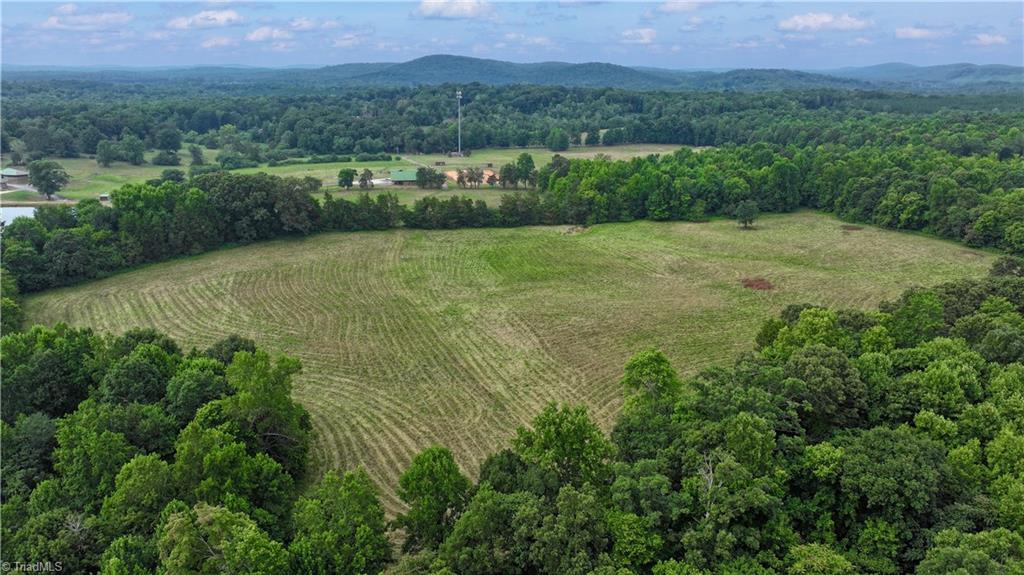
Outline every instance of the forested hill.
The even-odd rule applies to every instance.
[[[477,82],[490,85],[525,84],[542,85],[563,85],[575,87],[613,87],[643,89],[671,89],[679,87],[679,83],[673,79],[640,71],[627,67],[603,63],[572,64],[560,62],[550,62],[523,64],[458,56],[433,55],[394,65],[379,71],[353,78],[353,82],[368,84],[395,85],[428,85],[463,82]]]
[[[902,63],[887,63],[873,66],[857,68],[846,68],[825,72],[829,75],[869,82],[882,87],[909,87],[919,90],[931,90],[954,89],[961,87],[971,87],[977,89],[1001,86],[1015,86],[1019,91],[1024,85],[1024,70],[1019,67],[1003,65],[977,65],[965,63],[920,67]]]
[[[842,89],[954,92],[1002,92],[1024,89],[1024,67],[963,64],[923,67],[906,64],[884,64],[861,68],[847,68],[825,72],[812,72],[781,69],[744,69],[712,72],[629,67],[605,63],[573,63],[557,62],[521,63],[448,55],[432,55],[401,63],[353,63],[314,68],[277,69],[238,67],[211,67],[115,70],[4,67],[4,80],[51,79],[127,83],[156,83],[188,80],[210,85],[316,86],[325,87],[361,86],[409,86],[475,82],[495,86],[515,84],[621,88],[641,90],[736,91],[767,91],[829,88]]]

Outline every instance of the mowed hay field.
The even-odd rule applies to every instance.
[[[394,490],[398,477],[416,452],[434,443],[450,446],[466,473],[475,474],[484,456],[505,446],[517,426],[528,423],[547,401],[584,403],[607,429],[622,402],[618,381],[625,361],[636,351],[653,346],[664,350],[686,375],[713,364],[728,365],[742,350],[748,350],[762,321],[788,304],[802,302],[868,309],[910,287],[985,274],[994,256],[933,238],[865,227],[854,231],[827,215],[805,212],[762,218],[751,232],[740,230],[734,222],[609,224],[582,229],[565,226],[447,231],[394,230],[385,232],[325,234],[303,239],[263,243],[150,266],[91,283],[31,296],[25,305],[30,322],[67,322],[112,332],[145,325],[163,330],[187,346],[205,346],[232,332],[248,336],[270,351],[298,356],[305,366],[293,393],[312,413],[316,436],[314,455],[316,469],[365,467],[381,487],[389,513],[402,508]]]

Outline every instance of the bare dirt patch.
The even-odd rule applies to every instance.
[[[572,226],[563,231],[563,235],[575,235],[580,234],[585,232],[590,228],[587,226]]]
[[[766,291],[774,289],[774,285],[768,280],[762,277],[754,277],[752,278],[745,278],[741,280],[742,285],[746,288],[755,290]]]
[[[855,225],[845,224],[840,227],[845,232],[857,231],[864,230],[862,226]]]
[[[968,256],[975,257],[983,257],[986,255],[984,254],[976,251],[968,250],[962,250],[962,253]]]

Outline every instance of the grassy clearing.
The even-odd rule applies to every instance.
[[[421,166],[433,167],[436,161],[446,161],[443,169],[476,166],[482,167],[491,162],[496,170],[503,164],[514,161],[523,151],[529,151],[538,167],[549,163],[554,153],[543,148],[477,149],[469,158],[449,158],[443,155],[419,155],[403,156],[403,160],[383,162],[342,162],[318,164],[298,164],[269,167],[265,164],[258,167],[236,170],[241,173],[254,173],[263,172],[283,176],[311,176],[321,180],[326,188],[336,188],[337,174],[343,168],[352,168],[358,171],[368,168],[379,178],[389,169],[396,168],[414,169]],[[67,158],[55,158],[70,175],[70,183],[60,194],[72,200],[97,198],[102,194],[107,194],[127,183],[138,183],[159,177],[165,169],[174,168],[189,170],[189,157],[187,147],[179,151],[183,166],[156,166],[149,163],[137,166],[117,161],[109,167],[101,167],[93,157]],[[624,145],[607,147],[575,147],[561,154],[570,158],[591,158],[600,152],[616,159],[644,156],[654,153],[669,153],[678,149],[679,145]],[[3,199],[10,201],[43,201],[40,195],[19,192],[19,197],[4,195]],[[399,196],[421,197],[436,194],[432,191],[414,190],[421,194],[407,194],[405,190],[396,190]],[[204,156],[207,162],[214,162],[219,151],[204,148]],[[150,150],[145,156],[148,163],[157,152]],[[490,201],[491,197],[487,195],[481,198]],[[471,191],[466,194],[473,196],[476,192]],[[441,191],[438,195],[451,195]]]
[[[39,193],[21,190],[9,190],[0,194],[0,204],[9,205],[24,203],[33,203],[45,201],[45,200]]]
[[[108,167],[99,166],[94,157],[66,158],[56,159],[65,169],[70,177],[70,182],[60,195],[73,200],[97,198],[102,194],[107,194],[127,183],[139,183],[151,179],[158,178],[165,169],[181,169],[187,171],[189,167],[189,157],[187,149],[183,149],[179,152],[183,165],[179,166],[159,166],[148,163],[158,152],[149,150],[145,156],[146,164],[134,166],[125,162],[116,162]],[[219,151],[204,149],[204,156],[208,162],[213,161]]]
[[[514,162],[519,155],[525,151],[533,157],[535,164],[539,167],[549,163],[555,153],[545,148],[512,148],[508,149],[489,149],[473,150],[469,157],[459,158],[451,158],[441,154],[413,155],[405,159],[432,167],[439,161],[445,162],[444,169],[486,165],[490,162],[497,171],[504,163]],[[624,159],[655,154],[671,153],[679,149],[681,145],[635,144],[634,145],[583,147],[576,146],[558,154],[568,158],[592,158],[598,154],[604,154],[614,159]]]
[[[318,164],[296,164],[270,167],[265,164],[258,167],[235,170],[240,173],[257,173],[262,172],[282,176],[293,176],[300,177],[311,176],[321,180],[326,187],[337,186],[338,172],[344,168],[351,168],[360,172],[364,169],[369,169],[374,173],[374,177],[381,177],[386,170],[393,168],[414,168],[418,166],[404,160],[383,162],[379,161],[365,162],[341,162]]]
[[[600,423],[608,425],[622,402],[618,382],[624,362],[638,350],[652,346],[663,349],[684,373],[727,362],[749,347],[762,321],[788,304],[802,302],[867,309],[913,285],[928,285],[961,277],[984,275],[993,256],[940,240],[867,227],[847,232],[833,217],[809,212],[763,218],[754,231],[741,231],[733,222],[608,224],[580,231],[567,227],[325,234],[310,238],[270,242],[147,267],[88,284],[28,297],[25,307],[31,322],[64,321],[112,332],[148,325],[169,333],[186,346],[204,346],[232,332],[248,336],[271,351],[299,356],[305,365],[294,393],[311,411],[316,432],[315,459],[321,469],[364,466],[383,489],[389,512],[401,508],[394,491],[398,476],[417,451],[436,442],[451,447],[465,470],[473,474],[484,455],[504,446],[516,427],[529,421],[548,400],[587,404]],[[775,287],[765,292],[742,287],[745,278],[765,278]]]

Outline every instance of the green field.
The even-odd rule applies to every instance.
[[[318,468],[364,466],[383,489],[388,511],[400,509],[394,490],[398,476],[417,451],[436,442],[451,447],[466,472],[475,473],[482,457],[504,446],[516,427],[529,421],[547,401],[584,402],[606,427],[622,402],[618,383],[624,362],[636,351],[651,346],[663,349],[684,373],[731,361],[751,343],[762,321],[788,304],[802,302],[867,309],[909,287],[984,274],[994,256],[933,238],[871,228],[848,230],[830,216],[807,212],[763,218],[753,231],[741,231],[734,222],[606,224],[586,229],[563,227],[324,234],[304,239],[273,241],[150,266],[91,283],[28,297],[25,308],[31,322],[64,321],[115,333],[140,325],[162,329],[186,346],[205,346],[232,332],[248,336],[275,353],[293,354],[304,362],[294,394],[312,413],[316,433],[315,458]],[[775,288],[760,292],[741,285],[748,278],[766,278]]]
[[[94,157],[83,156],[78,158],[50,158],[59,163],[69,175],[70,180],[66,188],[60,192],[61,196],[73,200],[97,198],[102,194],[107,194],[127,183],[137,183],[160,177],[161,173],[167,169],[177,169],[188,170],[189,159],[187,149],[179,152],[183,162],[183,166],[157,166],[149,163],[137,166],[124,162],[116,162],[108,167],[99,166]],[[29,202],[44,201],[41,195],[21,191],[4,193],[1,197],[6,202]],[[207,161],[213,161],[219,151],[204,149],[204,155]],[[148,163],[157,151],[148,151],[145,156]]]
[[[252,173],[263,172],[283,176],[311,176],[321,180],[326,188],[337,188],[337,173],[343,168],[352,168],[360,171],[367,168],[380,178],[388,168],[416,168],[422,166],[434,167],[436,162],[444,161],[446,165],[437,168],[442,170],[493,164],[496,170],[503,164],[514,161],[524,150],[530,153],[538,167],[549,163],[554,153],[542,148],[487,149],[474,151],[468,158],[449,158],[443,155],[418,155],[404,156],[400,161],[347,162],[283,165],[270,167],[265,164],[258,167],[239,169],[238,173]],[[137,183],[158,177],[165,169],[174,168],[188,170],[189,159],[187,148],[178,152],[184,165],[176,167],[147,164],[136,166],[123,162],[116,162],[108,167],[101,167],[93,157],[67,158],[55,158],[69,174],[70,182],[60,195],[72,200],[95,198],[112,191],[127,183]],[[679,145],[624,145],[605,147],[575,147],[561,154],[570,158],[589,158],[601,153],[616,159],[643,156],[654,153],[668,153],[679,149]],[[43,201],[41,196],[28,192],[10,192],[1,197],[8,202],[24,202]],[[400,197],[416,198],[435,193],[430,191],[396,190]],[[204,149],[206,162],[213,162],[220,151]],[[158,152],[150,151],[146,155],[147,163]],[[490,200],[491,196],[483,196],[484,200]],[[470,191],[466,193],[472,196],[475,192]]]
[[[20,190],[8,190],[0,194],[0,203],[6,204],[25,203],[34,203],[44,201],[41,195],[35,192]]]
[[[535,165],[539,167],[548,163],[555,153],[545,148],[498,148],[490,149],[473,150],[468,157],[454,158],[439,154],[413,155],[405,159],[431,167],[440,161],[446,162],[444,166],[438,166],[438,169],[445,169],[476,166],[484,166],[489,163],[496,169],[506,163],[513,162],[524,150],[533,157]],[[578,158],[592,158],[600,153],[615,159],[625,159],[646,156],[650,154],[661,154],[674,152],[683,146],[672,144],[630,144],[630,145],[586,147],[573,147],[558,154],[571,159]]]
[[[413,168],[417,166],[403,160],[398,161],[342,162],[315,164],[300,164],[282,165],[270,167],[265,164],[258,167],[235,170],[240,173],[257,173],[262,172],[282,176],[294,176],[299,177],[312,176],[322,181],[325,187],[337,187],[338,171],[344,168],[351,168],[360,172],[364,169],[369,169],[374,173],[374,177],[382,177],[386,170],[390,168]]]
[[[179,153],[184,166],[159,166],[148,163],[156,155],[156,151],[148,151],[145,156],[147,163],[139,166],[134,166],[125,162],[116,162],[108,167],[100,166],[93,157],[61,158],[54,160],[62,165],[70,176],[70,183],[59,195],[74,200],[97,198],[102,194],[107,194],[125,184],[143,182],[149,179],[159,178],[162,172],[167,169],[177,169],[188,170],[189,158],[187,150],[183,149]],[[204,156],[208,162],[213,161],[219,151],[204,149]]]

